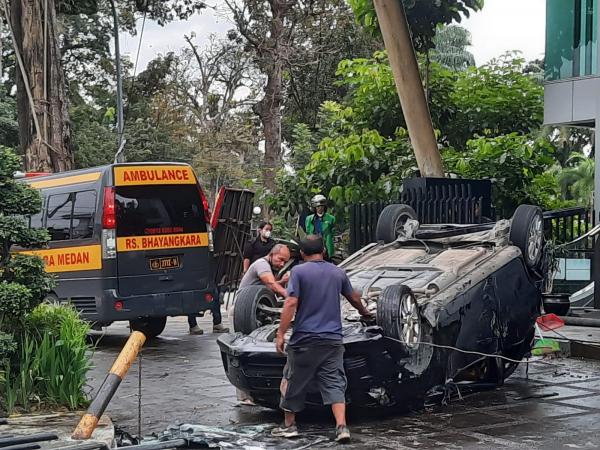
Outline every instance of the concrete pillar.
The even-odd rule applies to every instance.
[[[595,161],[594,184],[594,196],[593,203],[595,224],[600,223],[599,217],[600,209],[600,150],[599,146],[600,142],[600,105],[598,105],[595,122],[595,151],[594,155]],[[597,102],[600,103],[600,94]]]
[[[402,109],[418,166],[423,177],[435,177],[444,178],[444,172],[442,160],[437,144],[430,113],[424,91],[406,17],[401,0],[373,0],[383,38],[387,51]]]
[[[594,154],[595,160],[594,185],[593,213],[595,224],[600,223],[599,217],[600,211],[600,148],[599,150],[600,142],[600,91],[596,88],[596,103],[595,132],[595,150]],[[597,53],[596,62],[597,66],[600,66],[600,45],[597,45]],[[600,14],[597,14],[596,30],[600,30]],[[600,75],[600,67],[595,67],[595,73]],[[597,87],[600,84],[600,80],[596,80]]]

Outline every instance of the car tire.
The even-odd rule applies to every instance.
[[[421,321],[416,308],[416,301],[412,293],[411,289],[403,285],[394,285],[385,288],[378,300],[377,309],[377,324],[382,328],[384,335],[393,339],[400,341],[406,346],[410,348],[413,342],[407,342],[407,336],[416,338],[418,343],[420,339],[421,329]]]
[[[132,331],[140,331],[145,335],[147,339],[151,339],[155,338],[161,334],[164,330],[166,326],[167,318],[165,317],[146,317],[137,319],[134,320],[130,320],[130,327]]]
[[[274,294],[271,290],[264,286],[250,286],[239,290],[236,296],[234,306],[234,311],[233,326],[235,332],[240,332],[247,335],[256,329],[266,324],[258,307],[260,304],[271,307],[277,307],[277,302]]]
[[[387,244],[393,242],[397,239],[401,227],[410,219],[416,220],[417,216],[414,210],[410,206],[403,204],[393,204],[385,207],[378,218],[376,230],[376,241],[382,241]]]
[[[534,270],[538,268],[542,260],[544,249],[544,241],[543,218],[542,210],[538,207],[530,205],[520,205],[516,210],[513,216],[511,225],[509,238],[511,243],[519,248],[522,252],[524,261],[527,267]]]
[[[50,304],[57,304],[59,303],[59,299],[57,295],[53,292],[47,294],[46,295],[43,300],[43,303]]]

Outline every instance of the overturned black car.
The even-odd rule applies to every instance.
[[[510,220],[478,225],[420,225],[413,210],[405,205],[390,205],[381,214],[377,227],[378,243],[370,244],[339,265],[346,270],[355,289],[361,292],[363,301],[374,313],[377,323],[366,323],[344,299],[343,314],[346,375],[348,379],[347,400],[352,406],[369,407],[417,406],[446,398],[453,392],[501,385],[513,372],[522,358],[530,352],[535,332],[535,322],[540,313],[545,261],[542,212],[538,207],[521,205]],[[278,407],[279,388],[285,357],[276,352],[274,342],[282,301],[265,288],[251,287],[238,292],[234,312],[235,334],[221,336],[218,340],[226,373],[232,384],[250,394],[258,404],[269,407]],[[316,391],[307,396],[307,403],[317,406],[321,403],[320,394]]]

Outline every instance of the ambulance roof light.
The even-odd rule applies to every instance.
[[[14,179],[31,178],[50,175],[51,175],[51,173],[45,172],[24,172],[18,171],[14,173]]]

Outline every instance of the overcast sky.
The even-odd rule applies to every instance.
[[[477,64],[483,64],[491,59],[511,50],[521,50],[527,60],[543,57],[545,35],[545,0],[485,0],[485,7],[481,12],[474,14],[462,23],[472,34],[473,46],[469,49],[475,56]],[[223,35],[228,29],[233,28],[232,24],[220,14],[210,10],[205,10],[200,14],[184,22],[174,22],[162,27],[147,21],[143,37],[138,68],[138,72],[144,69],[149,61],[160,53],[164,54],[170,51],[176,51],[185,45],[183,35],[195,32],[200,43],[212,33]],[[134,62],[139,40],[139,35],[133,37],[127,34],[121,36],[122,54],[129,55]],[[138,30],[141,25],[141,20],[138,24]]]

